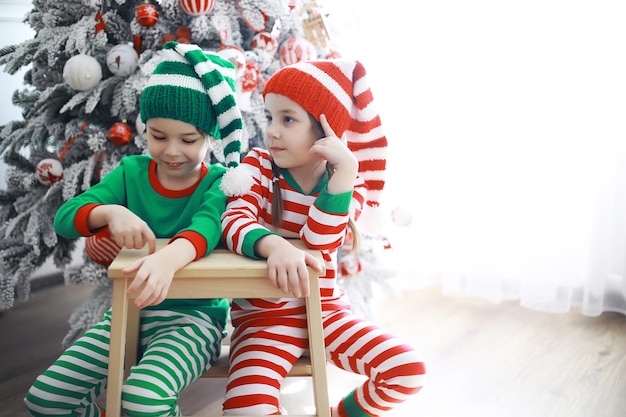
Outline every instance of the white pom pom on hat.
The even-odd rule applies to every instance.
[[[222,178],[222,181],[220,185],[221,190],[228,196],[241,196],[249,192],[254,182],[251,172],[243,165],[239,165],[233,169],[228,169]]]

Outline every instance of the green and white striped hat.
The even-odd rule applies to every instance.
[[[167,118],[186,122],[203,130],[214,138],[222,141],[225,164],[229,167],[235,167],[239,164],[243,129],[242,115],[236,101],[235,84],[235,68],[233,64],[216,53],[204,51],[197,45],[180,43],[172,41],[163,46],[163,59],[158,63],[140,97],[140,117],[144,123],[151,118]]]

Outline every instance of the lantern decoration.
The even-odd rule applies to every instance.
[[[125,145],[129,143],[132,137],[132,129],[125,121],[116,123],[109,129],[109,138],[115,145],[120,146]]]
[[[209,14],[212,10],[215,4],[215,0],[180,0],[180,5],[184,12],[192,16],[201,16]]]
[[[113,47],[107,55],[106,61],[109,69],[113,74],[121,76],[127,76],[131,74],[136,70],[138,61],[138,56],[133,46],[129,44],[121,44]]]
[[[327,48],[330,38],[323,15],[320,10],[316,2],[312,1],[303,6],[299,13],[300,17],[304,16],[302,20],[302,24],[305,38],[318,48],[323,49]]]
[[[251,49],[256,49],[264,51],[271,54],[274,54],[278,48],[278,39],[274,36],[267,32],[263,31],[259,32],[252,37],[250,45]]]
[[[65,63],[63,71],[63,78],[72,89],[79,91],[87,91],[92,89],[99,83],[102,78],[102,69],[100,64],[94,57],[84,54],[79,54],[72,57]]]
[[[234,46],[230,46],[219,50],[217,53],[235,65],[235,79],[239,79],[243,74],[245,70],[246,60],[243,52],[241,49]]]
[[[111,238],[108,226],[101,229],[95,234],[90,236],[85,239],[85,250],[88,257],[95,263],[106,266],[110,265],[121,250],[121,247]]]
[[[159,12],[157,6],[146,1],[145,3],[140,5],[136,7],[135,12],[135,17],[138,23],[143,26],[148,27],[155,25],[158,21],[159,16]]]
[[[38,163],[36,167],[36,176],[40,183],[46,185],[50,185],[55,183],[59,181],[63,178],[63,168],[59,160],[51,158],[45,158]]]
[[[317,52],[315,46],[310,42],[304,38],[296,35],[294,35],[283,43],[280,47],[279,52],[280,63],[285,66],[308,60],[317,59]]]

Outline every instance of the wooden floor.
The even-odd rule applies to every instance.
[[[513,303],[495,305],[472,299],[442,297],[437,287],[407,292],[401,299],[383,295],[375,309],[378,321],[416,346],[424,355],[429,373],[428,382],[420,394],[386,415],[390,417],[566,417],[626,417],[626,316],[607,312],[598,318],[585,318],[577,311],[562,315],[540,313],[524,309]],[[22,398],[35,377],[54,361],[61,352],[61,341],[68,330],[67,319],[73,310],[85,300],[91,290],[87,287],[61,287],[41,291],[26,302],[0,314],[0,416],[22,417],[27,415]],[[199,380],[182,394],[181,405],[186,416],[211,411],[219,413],[224,384],[222,380]],[[282,402],[291,414],[309,411],[311,407],[310,383],[305,378],[291,378],[284,388]],[[361,378],[330,367],[331,401],[335,401],[353,388]]]

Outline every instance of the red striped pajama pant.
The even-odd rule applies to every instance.
[[[342,369],[369,377],[366,381],[347,395],[333,408],[333,415],[344,417],[378,416],[417,393],[421,388],[425,379],[425,367],[421,357],[412,347],[374,324],[354,315],[349,310],[323,311],[323,331],[325,340],[327,360]],[[231,366],[224,406],[224,415],[277,415],[280,408],[279,402],[280,386],[295,362],[308,348],[306,314],[280,315],[280,311],[255,311],[249,314],[241,313],[233,316],[234,329],[231,345]]]

